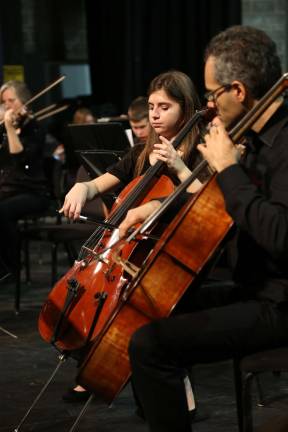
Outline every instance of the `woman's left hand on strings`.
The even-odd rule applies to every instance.
[[[154,148],[152,154],[156,159],[156,160],[160,160],[166,163],[169,168],[173,169],[178,176],[186,166],[182,159],[183,153],[181,150],[177,150],[173,147],[172,142],[165,138],[160,135],[160,143],[154,144]]]

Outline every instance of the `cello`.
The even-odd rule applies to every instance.
[[[98,335],[80,367],[76,382],[110,404],[127,382],[131,373],[128,355],[128,346],[131,336],[137,329],[153,320],[168,316],[187,290],[202,277],[209,263],[233,226],[233,219],[226,213],[222,194],[216,183],[216,173],[210,179],[195,196],[188,201],[163,233],[153,250],[142,267],[134,270],[133,279],[131,283],[127,285],[115,309]],[[229,133],[232,140],[238,142],[243,135],[271,105],[275,100],[288,86],[288,74],[286,73],[274,85]],[[140,232],[144,232],[163,213],[197,176],[208,162],[202,161],[191,176],[177,188],[174,194],[166,199],[157,213],[152,216],[125,241],[129,241]],[[117,256],[116,261],[121,262],[121,256]]]
[[[42,308],[38,323],[39,332],[44,340],[55,345],[60,351],[71,351],[85,347],[87,343],[94,339],[99,329],[101,329],[117,303],[123,288],[129,280],[129,275],[123,272],[122,267],[113,261],[110,247],[118,237],[118,230],[111,231],[100,228],[96,230],[82,247],[78,259],[75,264],[54,286]],[[151,166],[143,177],[134,179],[120,194],[106,223],[116,227],[126,215],[128,209],[157,197],[166,196],[174,190],[174,186],[171,180],[164,176],[158,177],[164,167],[164,163],[159,161],[155,165]],[[208,114],[214,115],[214,110],[206,109],[197,113],[186,123],[173,142],[175,149],[189,131],[200,121],[207,118]],[[139,252],[137,247],[138,241],[134,240],[123,249],[122,254],[127,258],[133,256],[133,260],[139,264],[143,259],[143,247]],[[147,242],[145,253],[149,253],[151,249],[151,243]]]

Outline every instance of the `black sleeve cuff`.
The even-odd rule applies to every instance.
[[[236,190],[238,190],[240,185],[246,185],[251,183],[250,179],[239,164],[234,164],[220,172],[217,176],[217,182],[223,194],[225,199],[234,194]]]

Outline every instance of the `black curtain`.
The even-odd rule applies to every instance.
[[[196,85],[201,95],[203,91],[203,55],[205,46],[212,36],[231,25],[241,23],[241,0],[196,0],[110,0],[104,1],[86,0],[88,42],[91,70],[92,87],[97,103],[114,103],[118,112],[126,112],[128,105],[134,97],[146,94],[148,85],[152,78],[161,72],[171,69],[178,69],[188,74]]]

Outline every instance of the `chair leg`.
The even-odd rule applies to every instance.
[[[51,248],[51,286],[55,286],[54,285],[57,279],[58,267],[57,258],[58,260],[58,244],[57,242],[53,242]]]
[[[26,283],[27,283],[31,282],[31,278],[30,263],[29,245],[29,241],[28,239],[24,239],[23,243],[24,257],[24,263],[26,275]]]
[[[253,373],[249,372],[243,377],[242,392],[242,397],[243,417],[242,422],[243,428],[243,432],[253,432],[253,423],[252,400],[252,382],[255,375]]]
[[[257,390],[258,398],[257,406],[262,407],[264,407],[265,403],[264,402],[264,394],[262,388],[260,379],[259,375],[256,375],[255,378]]]
[[[20,311],[20,307],[21,287],[21,261],[22,243],[21,234],[19,234],[18,244],[17,255],[16,276],[15,286],[14,303],[15,314],[18,315]]]
[[[236,406],[237,410],[238,426],[239,432],[243,432],[243,404],[242,383],[242,374],[240,368],[240,360],[235,358],[233,362],[234,364],[233,371],[234,369],[234,384],[235,388]]]

